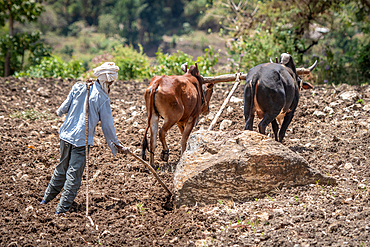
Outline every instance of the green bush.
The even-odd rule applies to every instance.
[[[181,69],[181,65],[187,62],[189,67],[192,64],[194,64],[192,56],[178,50],[177,52],[170,55],[168,54],[164,54],[159,48],[156,54],[156,65],[151,69],[150,76],[159,75],[181,75],[185,73]],[[205,54],[198,57],[196,61],[201,75],[206,76],[214,75],[215,71],[214,67],[218,62],[219,54],[215,52],[213,47],[211,46],[205,49]]]
[[[119,73],[119,79],[122,80],[141,79],[149,77],[149,58],[143,53],[143,49],[141,45],[139,45],[140,51],[136,51],[132,46],[126,46],[124,47],[119,45],[115,46],[112,52],[113,60],[120,69],[118,73]]]
[[[298,54],[293,49],[293,41],[288,31],[281,27],[277,27],[267,31],[260,27],[258,27],[251,35],[240,37],[237,39],[232,39],[229,41],[228,50],[230,57],[228,60],[229,64],[228,69],[232,73],[239,71],[246,73],[250,69],[256,65],[269,62],[270,58],[275,61],[274,57],[279,57],[282,52],[289,52],[297,64],[298,60]]]
[[[189,65],[194,64],[193,57],[181,51],[178,51],[172,55],[164,54],[159,48],[156,54],[156,63],[151,66],[148,58],[143,52],[143,48],[139,45],[140,50],[136,51],[132,46],[128,46],[116,45],[110,54],[114,58],[110,59],[120,68],[119,72],[119,80],[140,80],[146,78],[150,78],[156,75],[181,75],[184,73],[181,69],[181,65],[187,61]],[[48,78],[52,77],[71,78],[77,78],[83,75],[84,71],[83,62],[74,60],[67,63],[62,61],[59,57],[54,56],[43,58],[40,64],[35,66],[31,66],[28,70],[14,73],[16,77],[41,77]],[[213,50],[215,49],[211,46],[205,49],[204,55],[198,57],[196,61],[201,75],[206,76],[211,76],[215,74],[214,66],[217,65],[219,54]],[[83,76],[91,76],[91,71]],[[100,64],[93,64],[94,68]]]
[[[345,37],[339,32],[334,31],[323,45],[319,45],[314,49],[314,53],[304,57],[304,66],[307,66],[311,64],[316,60],[318,60],[318,65],[313,74],[317,83],[330,83],[338,84],[345,83],[353,85],[358,85],[370,82],[370,50],[369,52],[370,43],[364,45],[365,42],[353,35],[351,38]]]
[[[358,66],[362,77],[364,78],[364,82],[369,83],[370,83],[370,42],[366,43],[368,44],[362,46],[359,50]]]
[[[150,72],[151,76],[158,75],[180,75],[184,73],[181,69],[181,65],[186,62],[190,63],[192,61],[193,57],[190,55],[186,54],[183,52],[178,50],[177,52],[170,55],[168,54],[163,54],[162,50],[159,48],[156,54],[156,65],[152,68]]]
[[[48,78],[77,78],[81,76],[84,71],[83,62],[78,60],[73,60],[67,63],[62,61],[59,57],[54,56],[52,57],[44,57],[39,65],[31,66],[27,71],[16,72],[14,76],[17,77],[27,77]]]
[[[214,68],[218,62],[219,54],[218,52],[217,54],[212,46],[210,46],[204,50],[205,52],[203,56],[199,56],[197,59],[198,67],[202,76],[214,76],[216,73]]]

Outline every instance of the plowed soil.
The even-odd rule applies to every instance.
[[[337,179],[338,185],[334,187],[315,184],[301,187],[278,189],[261,198],[253,198],[242,203],[222,201],[215,205],[175,208],[167,200],[165,191],[144,166],[131,157],[120,154],[113,158],[98,125],[90,158],[89,176],[90,191],[89,214],[94,222],[93,227],[85,215],[85,199],[86,183],[85,178],[70,212],[59,216],[54,216],[59,197],[45,205],[38,205],[55,167],[60,160],[58,130],[64,119],[56,116],[55,111],[64,100],[75,81],[52,79],[17,79],[10,77],[0,79],[0,246],[83,246],[87,245],[120,246],[370,246],[370,198],[368,185],[370,178],[370,106],[370,86],[326,85],[318,86],[313,90],[301,92],[299,107],[282,143],[301,155],[316,169]],[[139,155],[147,117],[144,105],[143,93],[149,82],[125,82],[119,81],[114,84],[110,97],[112,110],[118,137],[123,144]],[[158,174],[170,189],[180,150],[180,131],[174,126],[167,135],[170,151],[170,160],[168,164],[159,160],[160,146],[155,151],[160,168]],[[232,124],[222,131],[244,128],[243,103],[243,86],[239,86],[227,108],[223,112],[214,128],[218,130],[222,120],[231,120]],[[233,84],[217,84],[211,100],[210,115],[202,117],[195,129],[207,128],[231,89]]]

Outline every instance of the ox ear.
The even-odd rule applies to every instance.
[[[187,70],[187,62],[181,65],[181,68],[186,74]]]
[[[314,89],[314,86],[311,84],[302,80],[302,88],[305,89]]]

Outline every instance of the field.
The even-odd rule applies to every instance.
[[[16,79],[9,77],[0,79],[0,190],[0,246],[82,246],[91,245],[114,246],[360,246],[370,246],[370,195],[368,185],[370,178],[370,86],[326,85],[317,86],[314,90],[301,92],[299,107],[282,143],[304,157],[312,167],[337,179],[338,185],[334,187],[315,184],[301,187],[277,189],[260,198],[252,198],[244,202],[220,201],[215,205],[176,208],[167,202],[166,193],[145,167],[130,156],[118,155],[113,158],[98,125],[90,158],[89,176],[90,180],[90,215],[95,225],[91,226],[85,215],[85,201],[86,181],[84,180],[70,212],[60,216],[54,216],[59,197],[44,206],[39,205],[54,168],[59,163],[59,145],[58,130],[64,118],[56,117],[55,111],[64,100],[75,81],[58,79]],[[140,154],[141,142],[147,118],[144,104],[143,93],[149,82],[129,82],[117,81],[111,91],[112,110],[118,138],[136,154]],[[170,147],[170,160],[168,164],[158,160],[160,166],[158,173],[168,187],[172,188],[173,171],[180,156],[180,135],[178,129],[173,126],[167,137]],[[233,123],[225,131],[244,128],[243,103],[243,85],[239,87],[216,125],[217,130],[222,120],[229,119]],[[200,128],[207,128],[231,89],[233,84],[217,84],[211,100],[210,114],[201,118],[194,131]],[[157,160],[161,150],[160,145],[155,152]]]

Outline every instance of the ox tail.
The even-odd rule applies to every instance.
[[[151,120],[154,107],[154,99],[155,93],[159,85],[159,79],[158,79],[154,81],[151,88],[149,99],[148,119],[147,126],[145,130],[143,139],[142,144],[142,151],[141,155],[143,160],[146,160],[146,155],[145,153],[147,149],[149,151],[147,152],[153,153],[149,148],[148,142],[147,139],[147,133],[150,127]]]
[[[254,100],[256,96],[256,89],[258,78],[257,74],[255,74],[252,78],[251,82],[250,80],[251,96],[250,109],[251,109],[249,118],[251,118],[251,115],[255,113],[253,112],[254,104]]]

